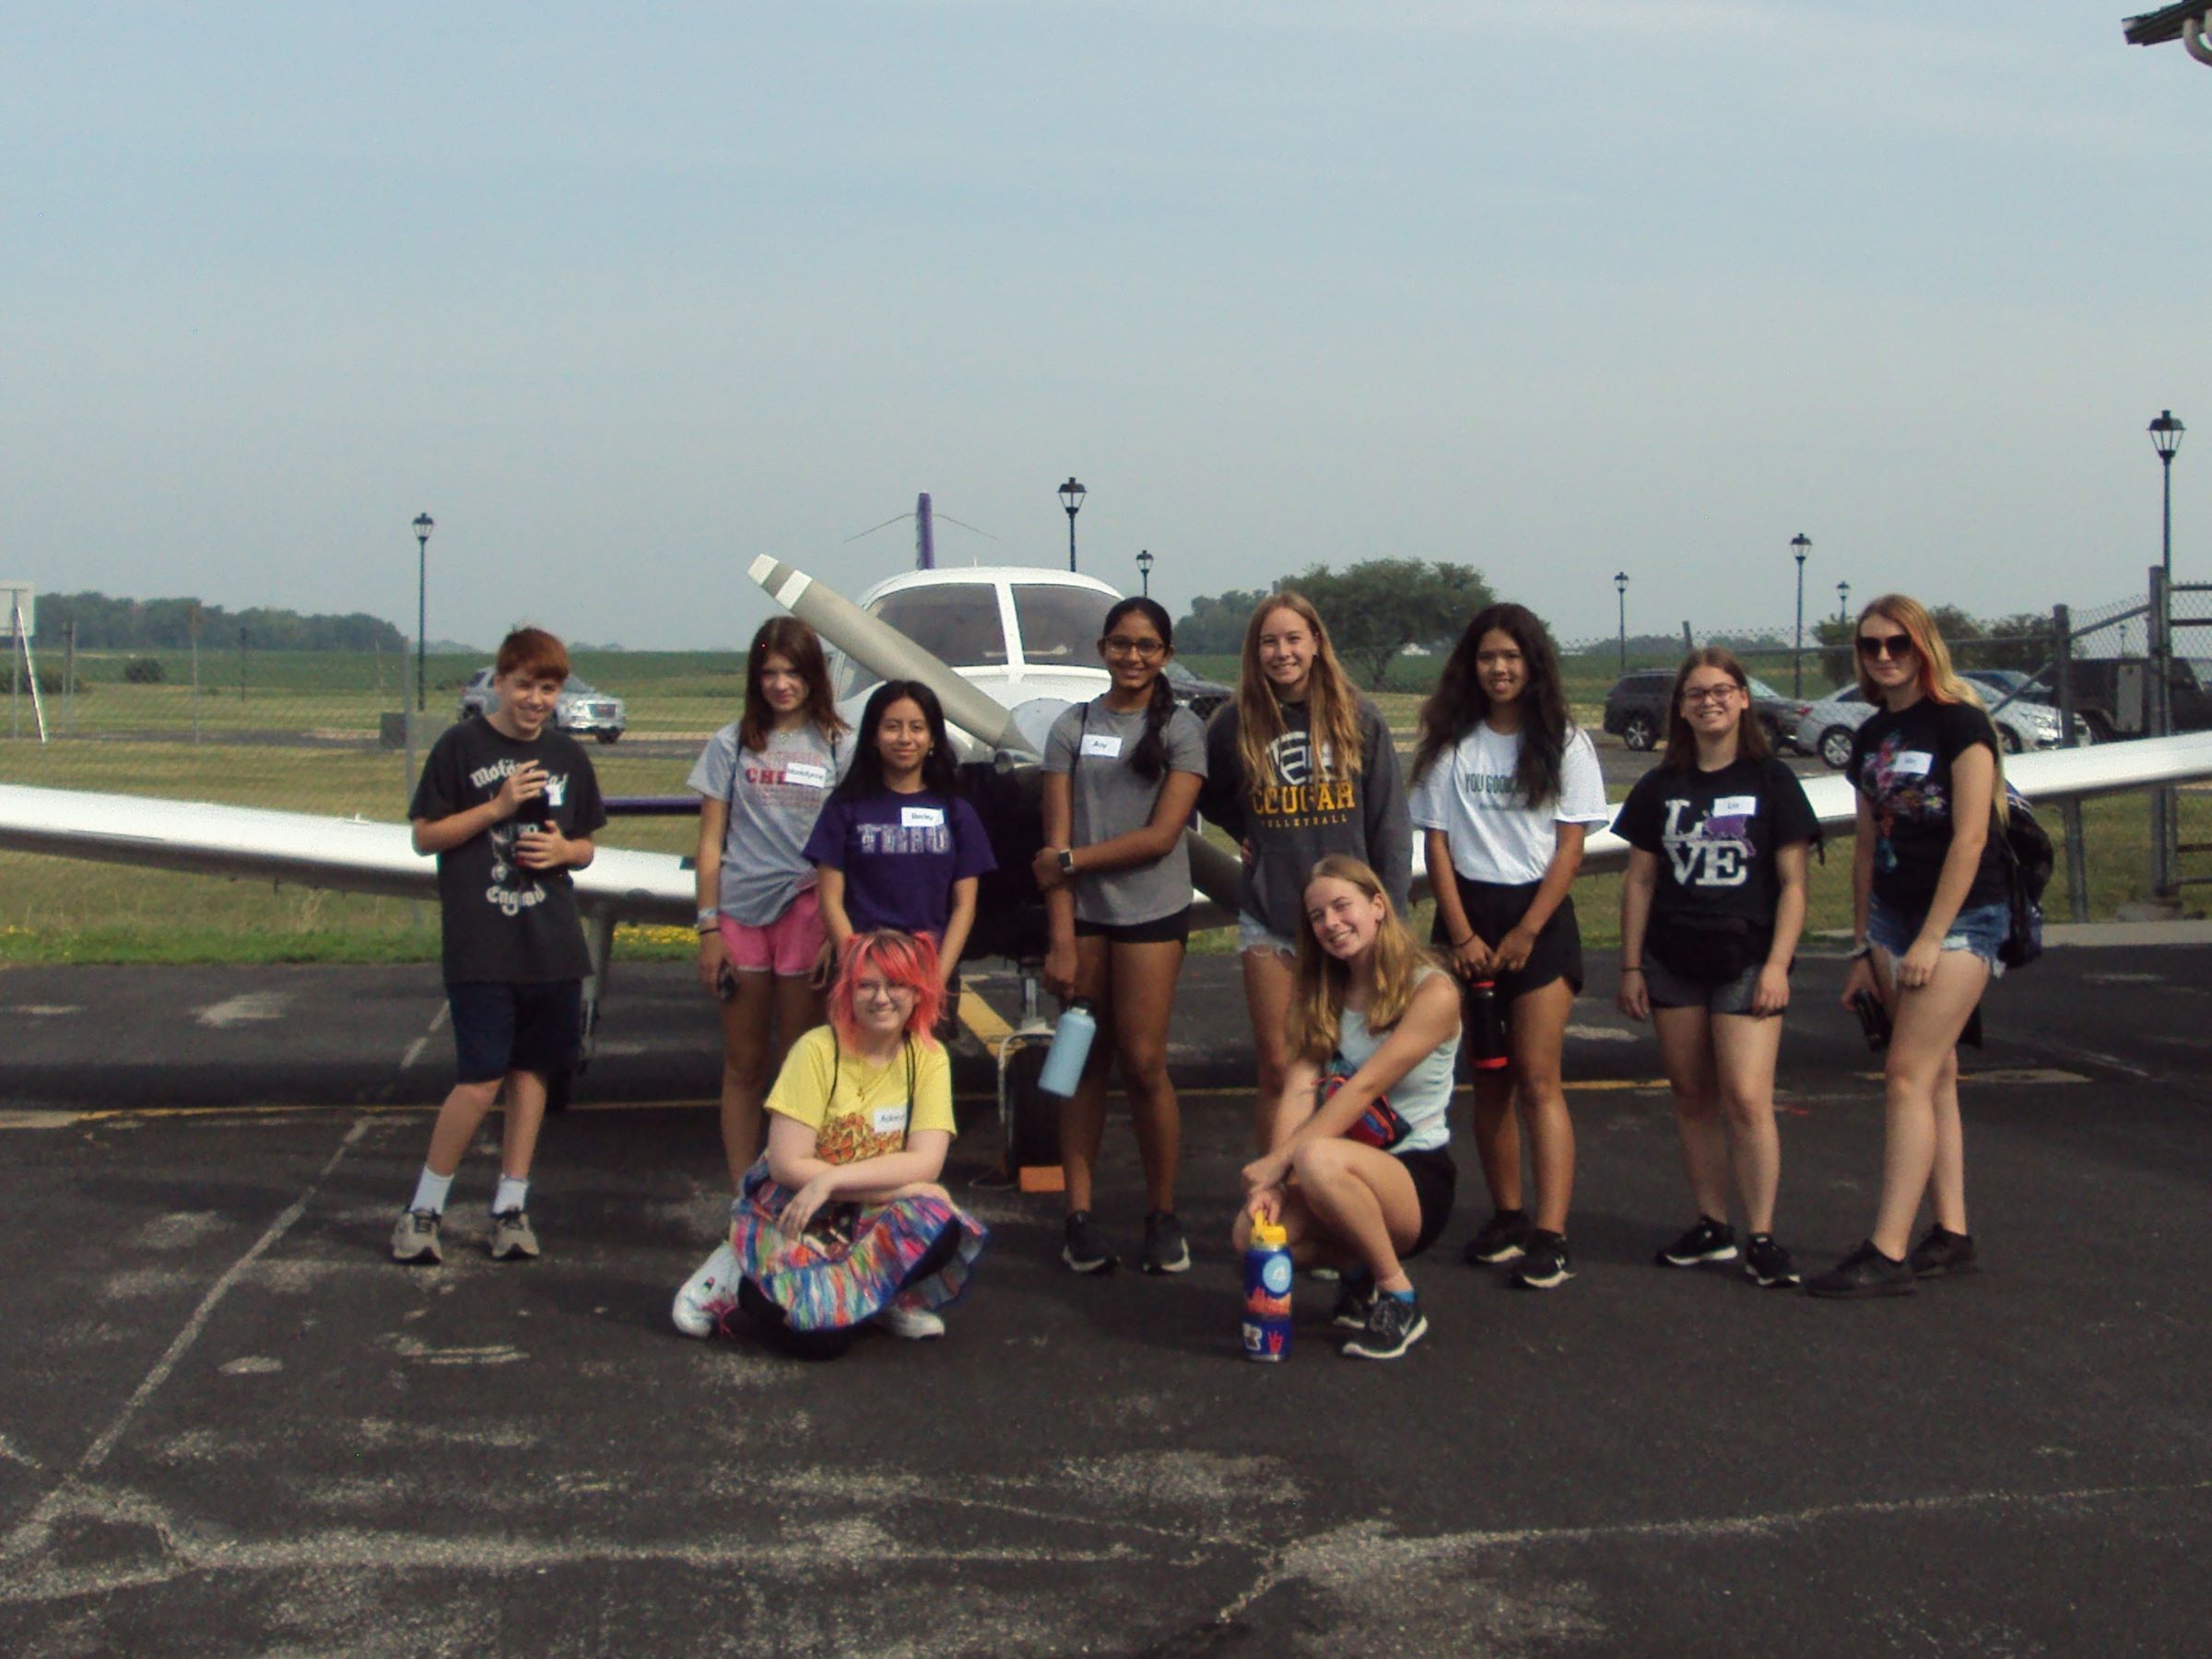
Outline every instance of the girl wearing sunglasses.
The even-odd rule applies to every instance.
[[[1858,729],[1846,771],[1859,794],[1853,869],[1856,944],[1842,1001],[1877,994],[1889,1009],[1894,1029],[1886,1062],[1887,1125],[1882,1192],[1873,1233],[1831,1270],[1806,1282],[1815,1296],[1850,1298],[1911,1293],[1919,1280],[1971,1271],[1976,1258],[1966,1214],[1956,1044],[1989,982],[2003,971],[1996,953],[2009,928],[2004,855],[1997,833],[2005,810],[2000,751],[1994,727],[1971,688],[1955,674],[1947,648],[1928,611],[1912,597],[1877,597],[1860,614],[1855,633],[1858,687],[1877,712]],[[1915,1245],[1910,1236],[1924,1194],[1933,1194],[1934,1223]]]

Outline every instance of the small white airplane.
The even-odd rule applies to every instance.
[[[1039,760],[1051,723],[1065,706],[1102,693],[1109,682],[1094,653],[1106,611],[1123,595],[1094,577],[1029,566],[914,570],[883,581],[852,602],[795,567],[763,555],[748,572],[780,605],[811,625],[835,653],[841,709],[854,718],[872,686],[890,678],[918,679],[935,689],[963,746],[966,776],[999,846],[1003,886],[981,906],[974,955],[1041,956],[1041,908],[1025,884],[1035,846]],[[58,856],[426,900],[435,898],[435,860],[413,853],[407,825],[122,794],[0,784],[0,847]],[[586,984],[587,1030],[596,1030],[618,922],[689,924],[696,903],[689,861],[676,854],[606,849],[573,879],[595,971]],[[2006,777],[2029,799],[2043,804],[2212,777],[2212,733],[2030,753],[2007,759]],[[1193,834],[1194,924],[1233,922],[1241,874],[1233,855]],[[1853,789],[1840,774],[1806,779],[1806,793],[1826,833],[1847,836],[1856,825]],[[1583,869],[1594,873],[1626,865],[1627,844],[1607,830],[1589,837]],[[1417,897],[1427,890],[1418,843],[1413,862]]]

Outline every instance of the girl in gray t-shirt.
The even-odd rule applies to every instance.
[[[781,616],[761,626],[748,650],[744,714],[711,738],[687,782],[702,796],[696,865],[700,983],[720,999],[724,1048],[720,1115],[733,1188],[759,1154],[763,1126],[762,1101],[794,1037],[822,1021],[819,995],[811,980],[825,937],[815,896],[816,873],[803,851],[821,808],[851,758],[850,730],[837,713],[822,648],[812,629],[794,618]]]
[[[1098,647],[1112,683],[1105,696],[1065,712],[1051,730],[1044,755],[1043,846],[1034,870],[1045,897],[1051,935],[1044,980],[1055,995],[1088,1001],[1100,1028],[1077,1093],[1061,1110],[1066,1213],[1064,1261],[1076,1273],[1103,1273],[1115,1260],[1090,1215],[1093,1171],[1102,1135],[1106,1069],[1117,1058],[1132,1107],[1148,1194],[1142,1266],[1149,1273],[1181,1273],[1190,1266],[1189,1250],[1173,1212],[1180,1143],[1179,1106],[1166,1066],[1168,1022],[1188,933],[1192,875],[1184,836],[1206,771],[1205,732],[1194,715],[1177,706],[1163,670],[1172,653],[1172,628],[1165,608],[1146,598],[1125,599],[1109,611]]]

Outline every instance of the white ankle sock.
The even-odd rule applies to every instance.
[[[529,1182],[526,1178],[518,1179],[502,1174],[500,1178],[491,1206],[494,1216],[512,1210],[525,1210]]]
[[[438,1176],[426,1165],[422,1171],[409,1209],[413,1211],[429,1210],[434,1214],[442,1215],[454,1176]]]

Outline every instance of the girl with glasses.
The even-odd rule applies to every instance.
[[[1855,634],[1858,688],[1877,712],[1857,729],[1846,771],[1858,793],[1853,869],[1856,944],[1842,1001],[1878,995],[1894,1022],[1885,1064],[1886,1137],[1881,1198],[1871,1237],[1806,1287],[1816,1296],[1849,1298],[1910,1293],[1919,1280],[1971,1271],[1976,1258],[1966,1214],[1956,1045],[1990,981],[2004,971],[1997,953],[2010,924],[2006,864],[1998,831],[2005,813],[2001,753],[1994,727],[1971,687],[1955,674],[1947,647],[1926,608],[1909,597],[1890,594],[1872,601],[1859,615]],[[1924,1194],[1933,1197],[1934,1223],[1915,1245],[1910,1235]]]
[[[932,1034],[945,990],[935,951],[928,939],[884,930],[852,935],[842,943],[828,999],[829,1020],[794,1042],[766,1101],[770,1125],[766,1153],[746,1172],[731,1211],[731,1235],[677,1295],[678,1328],[701,1322],[712,1331],[736,1308],[786,1350],[807,1359],[837,1357],[869,1322],[902,1338],[924,1339],[945,1334],[938,1310],[958,1298],[989,1235],[937,1182],[955,1131],[948,1056]]]
[[[1274,1116],[1291,1056],[1285,1034],[1304,920],[1302,894],[1315,862],[1335,853],[1356,858],[1375,870],[1398,913],[1405,914],[1411,875],[1411,827],[1392,733],[1378,708],[1350,683],[1316,608],[1301,595],[1286,589],[1263,598],[1245,629],[1237,697],[1215,714],[1207,729],[1207,781],[1201,803],[1205,815],[1237,840],[1245,857],[1238,938],[1257,1064],[1255,1138],[1262,1151],[1277,1146],[1288,1128]]]
[[[1725,649],[1691,652],[1675,677],[1664,758],[1633,787],[1614,825],[1633,850],[1622,889],[1619,1008],[1631,1018],[1653,1020],[1673,1094],[1685,1167],[1699,1216],[1695,1226],[1657,1253],[1659,1265],[1680,1268],[1739,1259],[1728,1199],[1733,1183],[1748,1226],[1741,1271],[1761,1288],[1794,1286],[1801,1277],[1772,1233],[1780,1160],[1773,1104],[1773,1082],[1792,961],[1806,917],[1808,846],[1818,838],[1818,819],[1794,771],[1769,752],[1761,724],[1750,714],[1746,672]]]
[[[1437,900],[1433,941],[1464,980],[1490,982],[1509,1019],[1509,1065],[1475,1073],[1475,1140],[1495,1211],[1465,1249],[1470,1265],[1516,1263],[1513,1285],[1548,1290],[1572,1276],[1565,1232],[1573,1179],[1574,1136],[1559,1073],[1566,1025],[1583,977],[1580,933],[1570,891],[1588,830],[1611,818],[1591,738],[1570,721],[1554,641],[1540,619],[1519,604],[1495,604],[1476,614],[1448,658],[1436,690],[1422,707],[1411,819],[1426,832],[1426,862]],[[1532,1222],[1524,1206],[1521,1151],[1524,1122],[1534,1170],[1537,1209]]]
[[[700,981],[720,1002],[724,1043],[720,1124],[733,1190],[759,1150],[763,1127],[760,1101],[794,1037],[821,1019],[820,995],[813,977],[826,936],[819,909],[816,873],[804,850],[824,804],[852,759],[849,727],[837,712],[822,647],[812,629],[794,617],[778,617],[760,626],[748,650],[743,715],[711,737],[687,782],[701,797],[696,857]]]
[[[1205,732],[1195,715],[1177,705],[1164,669],[1172,653],[1172,624],[1161,605],[1142,597],[1123,600],[1108,612],[1098,648],[1112,684],[1102,697],[1065,711],[1052,727],[1044,750],[1043,843],[1033,868],[1047,907],[1050,944],[1044,968],[1045,985],[1062,999],[1087,998],[1110,1041],[1093,1042],[1078,1089],[1061,1108],[1061,1149],[1065,1179],[1065,1264],[1079,1275],[1108,1272],[1116,1258],[1092,1218],[1093,1175],[1101,1140],[1108,1060],[1117,1060],[1131,1105],[1148,1194],[1141,1266],[1149,1274],[1186,1272],[1191,1253],[1173,1210],[1180,1150],[1179,1106],[1167,1067],[1167,1029],[1189,931],[1191,869],[1184,836],[1206,769]]]

